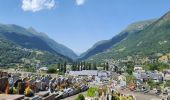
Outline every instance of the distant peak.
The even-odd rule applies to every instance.
[[[37,33],[37,31],[32,27],[30,27],[26,30]]]
[[[170,19],[170,11],[166,13],[163,17],[165,19]]]
[[[156,18],[154,19],[147,20],[135,22],[129,25],[125,30],[125,31],[136,30],[142,30],[143,29],[157,20]]]
[[[166,23],[164,22],[169,22],[170,20],[170,11],[168,12],[162,16],[158,21],[157,19],[156,26],[158,27],[164,24]]]

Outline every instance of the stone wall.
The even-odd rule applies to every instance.
[[[8,78],[7,77],[3,77],[1,78],[0,79],[0,92],[4,93],[8,84]]]
[[[4,72],[0,71],[0,78],[4,77],[8,77],[8,73],[6,72]]]
[[[8,74],[9,73],[0,71],[0,92],[3,92],[4,93],[8,84]]]

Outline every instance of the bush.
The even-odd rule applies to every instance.
[[[79,94],[77,98],[74,100],[85,100],[85,98],[83,94]]]
[[[96,96],[96,92],[98,92],[98,88],[94,87],[90,87],[92,88],[88,89],[87,94],[88,97],[95,97]]]
[[[126,78],[126,82],[129,84],[137,82],[136,81],[136,77],[135,77],[132,75],[127,75]]]
[[[170,96],[169,97],[168,95],[167,100],[170,100]]]
[[[165,87],[170,87],[170,81],[168,80],[167,82],[166,80]]]
[[[113,98],[113,100],[120,100],[120,99],[118,95],[114,95]]]
[[[58,71],[54,68],[49,68],[47,72],[48,73],[56,73]]]
[[[148,83],[151,89],[152,89],[157,86],[156,82],[155,82],[152,80],[148,80]]]

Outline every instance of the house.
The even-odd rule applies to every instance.
[[[98,71],[96,70],[84,70],[80,71],[69,71],[69,75],[76,76],[97,76],[98,75]]]
[[[111,71],[106,71],[102,70],[104,71],[98,71],[98,75],[97,75],[101,80],[102,81],[109,81],[111,77],[112,74]]]
[[[141,80],[143,82],[147,81],[149,79],[153,80],[155,82],[159,82],[163,81],[163,77],[162,73],[154,72],[156,71],[152,72],[151,71],[147,72],[133,72],[133,74],[136,78],[137,80]]]
[[[118,78],[119,81],[124,80],[126,80],[126,77],[123,75],[119,75]]]
[[[88,76],[88,78],[93,79],[99,81],[106,81],[110,80],[110,79],[112,75],[111,71],[105,71],[91,70],[84,70],[80,71],[69,71],[69,73],[68,74],[72,76]]]
[[[143,70],[143,66],[141,65],[135,65],[134,67],[134,71],[142,71]]]
[[[161,56],[158,60],[159,62],[168,63],[168,59],[169,61],[168,56]]]
[[[155,72],[152,72],[148,73],[150,79],[151,79],[155,82],[159,82],[163,81],[163,77],[161,73]]]
[[[119,85],[121,88],[125,88],[127,85],[126,81],[122,80],[121,80]]]
[[[163,72],[164,74],[163,78],[164,76],[164,80],[170,80],[170,70],[166,70]]]
[[[149,75],[148,77],[147,73],[143,72],[133,72],[133,76],[135,76],[137,80],[141,80],[143,82],[149,79]]]
[[[104,71],[98,71],[98,77],[110,77],[111,75],[111,71],[106,71],[102,70]]]
[[[39,71],[42,72],[47,72],[48,70],[48,68],[46,67],[43,67],[39,68]]]

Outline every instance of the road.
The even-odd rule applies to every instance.
[[[136,98],[136,100],[162,100],[158,97],[153,95],[143,94],[144,93],[130,92],[129,91],[125,93],[124,91],[125,94],[130,94],[135,96]],[[75,98],[80,94],[75,95],[61,100],[75,100]],[[86,92],[81,93],[84,95],[86,95]]]
[[[152,95],[140,93],[138,92],[125,91],[121,91],[121,93],[125,94],[129,94],[135,96],[136,98],[136,100],[162,100],[160,97]]]
[[[79,94],[81,94],[86,95],[87,91],[85,92],[83,92],[69,97],[62,99],[60,100],[75,100],[75,98],[77,98]]]
[[[135,94],[134,95],[136,98],[136,100],[161,100],[159,97],[151,95],[139,93],[133,93],[131,94]]]

